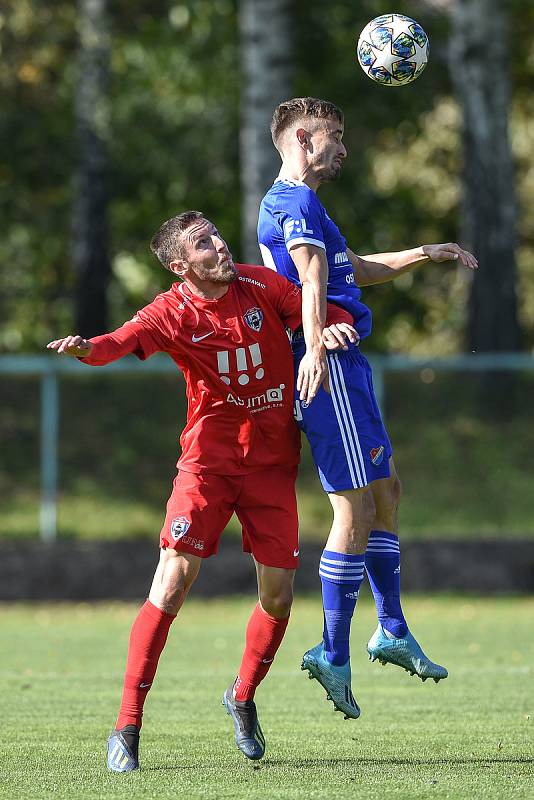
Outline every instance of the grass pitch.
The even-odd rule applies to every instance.
[[[105,740],[115,719],[129,629],[137,607],[129,605],[4,606],[0,610],[0,653],[2,742],[0,761],[0,798],[107,798],[173,798],[291,800],[315,798],[459,798],[534,798],[534,642],[532,638],[534,599],[482,599],[410,596],[404,604],[413,630],[431,657],[447,665],[451,677],[437,685],[430,681],[423,683],[398,668],[369,663],[364,646],[374,627],[374,607],[367,598],[360,602],[352,640],[353,691],[363,710],[359,721],[346,721],[333,711],[318,683],[308,681],[299,668],[301,653],[320,638],[320,607],[318,599],[298,598],[286,638],[271,672],[256,697],[267,744],[266,758],[260,763],[248,762],[234,746],[231,722],[221,706],[221,696],[239,665],[246,621],[254,598],[189,602],[172,629],[154,687],[147,701],[141,745],[141,771],[126,776],[105,771]]]

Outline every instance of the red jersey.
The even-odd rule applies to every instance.
[[[298,464],[300,452],[300,434],[293,417],[294,387],[294,366],[286,328],[294,330],[301,325],[301,298],[300,289],[273,271],[262,267],[237,265],[238,275],[222,298],[207,300],[193,294],[184,283],[175,283],[115,332],[92,338],[93,349],[90,357],[81,360],[92,365],[105,365],[131,352],[143,360],[158,351],[167,352],[184,374],[188,404],[187,421],[180,439],[182,450],[177,466],[185,472],[237,475],[274,466],[292,467]],[[353,320],[344,310],[329,305],[329,323]]]

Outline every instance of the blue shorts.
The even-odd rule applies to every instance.
[[[390,477],[389,460],[393,451],[381,417],[374,393],[371,367],[356,345],[351,345],[347,351],[331,352],[327,354],[329,372],[329,393],[322,387],[310,405],[303,404],[295,394],[295,417],[301,429],[307,436],[323,488],[328,492],[332,492],[362,488],[376,480]],[[304,343],[299,342],[294,351],[296,371],[305,350]]]

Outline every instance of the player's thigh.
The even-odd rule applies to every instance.
[[[298,539],[298,516],[295,489],[297,468],[270,468],[244,476],[242,490],[238,499],[235,510],[243,530],[243,548],[245,552],[251,552],[257,562],[267,567],[272,567],[293,571],[298,565],[299,544]]]
[[[296,402],[297,420],[308,439],[323,487],[329,493],[364,488],[377,479],[389,477],[388,459],[391,455],[391,444],[380,415],[373,388],[371,370],[367,360],[353,346],[347,351],[328,354],[329,380],[329,392],[322,387],[309,407]]]
[[[211,474],[196,474],[180,471],[174,480],[172,492],[167,504],[165,521],[160,535],[160,544],[162,548],[172,549],[202,558],[209,557],[217,552],[220,537],[232,514],[239,491],[239,479]]]

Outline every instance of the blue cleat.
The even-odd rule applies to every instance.
[[[447,669],[429,660],[412,634],[408,631],[405,637],[391,639],[387,637],[381,624],[379,623],[377,629],[368,643],[367,650],[371,661],[379,660],[381,664],[390,663],[401,667],[412,674],[417,674],[424,681],[431,677],[435,682],[448,677]]]
[[[352,694],[351,685],[351,676],[350,659],[342,666],[333,665],[327,660],[324,649],[324,643],[322,642],[304,654],[301,666],[301,670],[308,670],[310,679],[316,678],[327,692],[327,700],[332,700],[336,711],[340,711],[345,715],[345,719],[357,719],[360,715],[360,709]]]
[[[109,770],[122,773],[130,772],[139,768],[138,754],[139,738],[139,731],[134,725],[128,725],[124,729],[112,731],[108,740],[107,759],[107,766]]]
[[[258,720],[256,708],[254,701],[237,701],[233,696],[233,682],[224,693],[222,703],[233,720],[236,745],[246,757],[253,760],[261,759],[265,752],[265,739]]]

